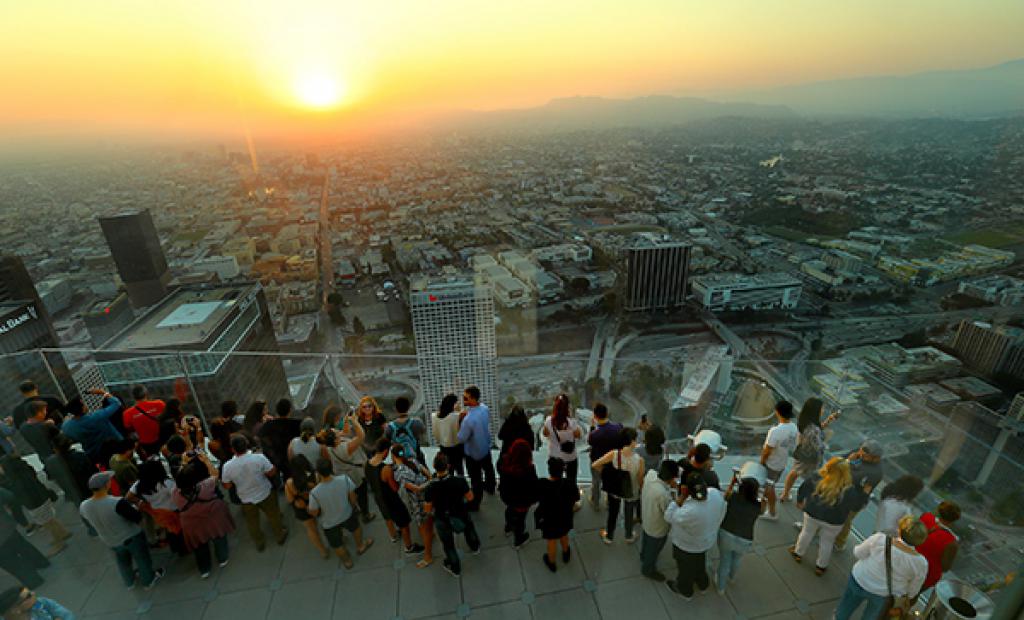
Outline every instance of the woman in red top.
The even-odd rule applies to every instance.
[[[928,535],[925,541],[915,549],[928,560],[928,572],[921,591],[930,588],[938,582],[944,572],[950,569],[958,550],[958,537],[952,532],[951,527],[953,523],[960,519],[961,513],[959,506],[953,502],[943,501],[939,505],[936,511],[937,515],[930,513],[923,514],[920,519],[926,526],[928,530]]]

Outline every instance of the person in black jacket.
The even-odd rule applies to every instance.
[[[54,453],[44,462],[44,468],[48,478],[53,481],[64,491],[66,500],[77,508],[79,504],[91,495],[88,485],[89,478],[99,471],[85,453],[72,448],[72,441],[66,435],[60,434],[54,441]],[[89,536],[96,536],[96,531],[85,521]]]
[[[8,455],[0,459],[0,484],[14,494],[24,509],[28,521],[47,530],[51,538],[51,556],[66,549],[66,540],[72,536],[56,517],[56,511],[53,501],[57,496],[39,480],[35,470],[25,461],[14,455]]]
[[[0,487],[0,567],[12,575],[24,586],[30,588],[38,588],[45,581],[38,571],[50,565],[50,561],[16,530],[16,523],[11,516],[20,512],[21,507],[9,490]]]
[[[74,449],[71,439],[61,433],[54,441],[54,454],[47,458],[44,464],[45,471],[49,479],[55,482],[64,491],[66,500],[76,506],[92,495],[88,487],[88,480],[98,470],[85,453]]]
[[[536,436],[522,407],[516,405],[511,410],[498,432],[498,438],[501,442],[499,458],[507,453],[512,444],[517,440],[523,440],[527,442],[531,451],[535,449],[536,441]]]
[[[289,417],[292,411],[292,402],[287,399],[282,399],[277,402],[275,409],[276,416],[262,424],[258,432],[258,437],[264,454],[278,470],[286,480],[290,475],[290,471],[287,453],[288,446],[292,439],[300,435],[301,420]]]
[[[498,470],[500,474],[499,495],[505,506],[505,535],[513,534],[513,546],[518,549],[529,540],[529,535],[526,531],[526,520],[530,507],[537,502],[537,491],[538,479],[532,457],[532,447],[524,438],[514,440],[499,461]]]

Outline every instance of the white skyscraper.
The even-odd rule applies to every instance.
[[[495,320],[492,291],[489,285],[477,285],[471,277],[441,278],[410,283],[410,303],[417,354],[418,367],[428,427],[432,422],[428,412],[435,411],[441,400],[447,393],[453,393],[460,398],[465,387],[476,384],[481,391],[481,401],[490,407],[492,437],[497,432],[500,406],[496,377],[496,353]]]

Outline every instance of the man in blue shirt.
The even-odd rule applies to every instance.
[[[495,472],[491,457],[490,413],[488,407],[480,403],[480,389],[476,386],[469,386],[464,390],[463,403],[466,408],[463,412],[458,435],[458,441],[463,444],[466,458],[466,468],[470,479],[473,498],[467,508],[472,511],[478,511],[483,495],[484,490],[493,495],[496,487]]]
[[[111,417],[121,409],[122,404],[120,400],[108,392],[93,389],[92,393],[103,396],[103,408],[88,413],[82,398],[74,398],[67,404],[67,409],[70,414],[61,427],[61,431],[71,439],[82,444],[83,449],[93,462],[105,467],[109,464],[101,462],[101,448],[104,442],[110,439],[121,440],[122,436],[110,421]]]

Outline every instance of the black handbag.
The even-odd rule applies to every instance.
[[[633,482],[631,472],[621,469],[621,450],[616,450],[617,466],[613,466],[609,463],[604,466],[601,473],[602,490],[613,496],[621,498],[631,498],[633,495]]]

